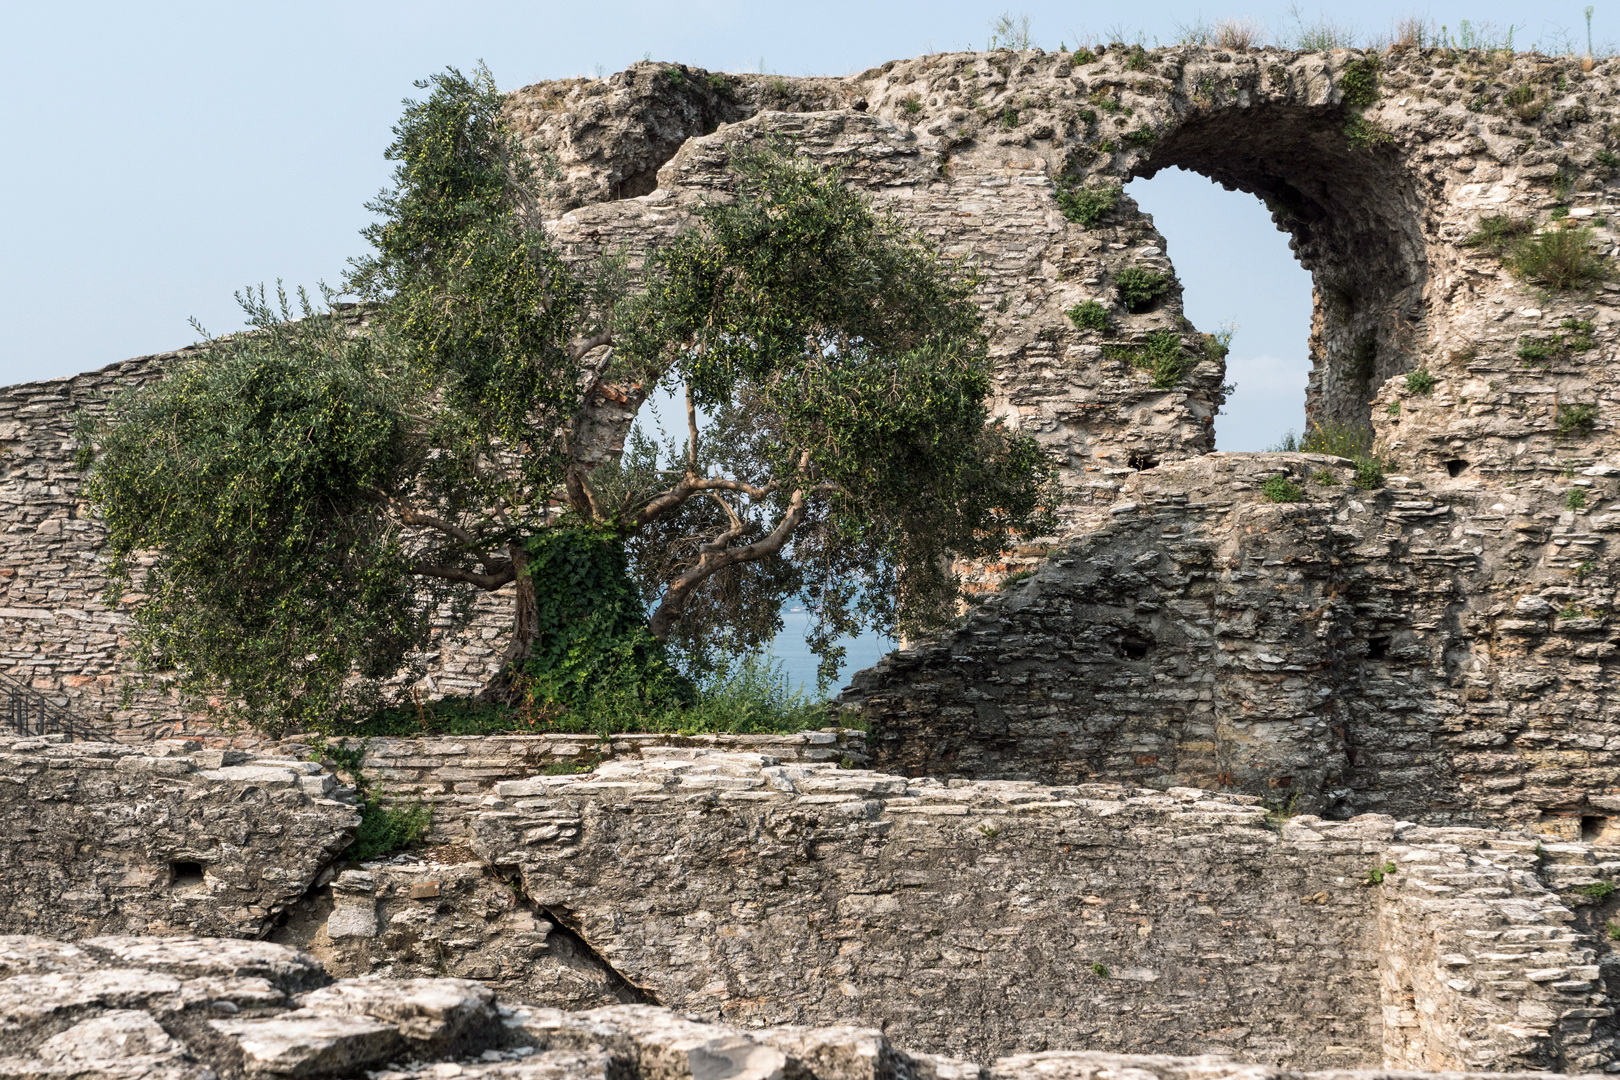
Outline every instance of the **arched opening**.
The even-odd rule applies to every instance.
[[[1132,170],[1133,177],[1150,178],[1172,167],[1199,173],[1227,188],[1261,198],[1276,225],[1289,234],[1289,247],[1312,278],[1311,369],[1306,391],[1306,427],[1338,433],[1343,442],[1372,441],[1371,400],[1376,389],[1389,378],[1412,369],[1425,277],[1422,201],[1411,178],[1388,149],[1349,137],[1344,115],[1338,108],[1258,106],[1198,111],[1165,133]]]
[[[1183,311],[1194,325],[1205,331],[1234,330],[1226,363],[1226,381],[1231,389],[1215,422],[1215,446],[1222,451],[1262,451],[1274,446],[1287,431],[1303,432],[1306,383],[1309,379],[1312,290],[1310,278],[1289,249],[1288,236],[1278,231],[1265,204],[1252,196],[1225,189],[1202,176],[1178,167],[1130,183],[1125,190],[1154,220],[1183,287]]]

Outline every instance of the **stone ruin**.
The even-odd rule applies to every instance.
[[[1449,50],[1314,53],[1110,47],[1097,53],[1002,52],[924,56],[837,80],[724,75],[646,62],[610,78],[537,84],[509,96],[510,116],[550,178],[548,228],[572,257],[624,252],[634,266],[730,185],[729,147],[773,139],[828,164],[977,273],[996,360],[996,413],[1046,444],[1063,471],[1062,533],[975,571],[979,599],[957,628],[858,673],[839,703],[870,731],[750,741],[619,740],[601,752],[554,740],[395,740],[380,748],[384,786],[431,795],[442,813],[428,852],[362,867],[340,861],[355,822],[354,799],[297,746],[227,747],[156,686],[124,696],[120,606],[101,602],[100,529],[81,502],[71,460],[73,416],[114,389],[155,377],[183,351],[0,392],[0,674],[103,728],[108,741],[21,740],[0,757],[0,932],[90,940],[64,973],[114,964],[108,934],[257,937],[310,951],[336,976],[471,980],[533,1008],[589,1009],[590,1040],[488,1035],[477,1054],[531,1052],[476,1065],[456,1048],[411,1049],[433,1068],[729,1075],[844,1076],[771,1036],[785,1025],[879,1025],[885,1034],[794,1035],[856,1056],[869,1075],[1220,1074],[1225,1070],[1615,1071],[1620,750],[1614,707],[1616,577],[1606,535],[1620,528],[1620,281],[1560,292],[1522,282],[1470,236],[1499,214],[1571,232],[1612,265],[1620,194],[1616,107],[1620,62]],[[1064,206],[1174,165],[1263,197],[1315,283],[1308,420],[1372,433],[1382,481],[1331,455],[1213,453],[1213,419],[1225,395],[1223,357],[1182,318],[1178,285],[1134,312],[1118,301],[1125,270],[1172,272],[1164,241],[1126,195],[1089,224]],[[152,1004],[62,989],[75,1004],[0,1014],[7,1065],[25,1075],[129,1075],[83,1057],[110,1043],[170,1047],[183,1068],[304,1075],[362,1064],[268,1065]],[[467,693],[491,673],[503,633],[497,596],[466,631],[445,633],[427,693]],[[746,1050],[642,1054],[654,1006],[736,1026],[702,1035]],[[298,1023],[364,1014],[397,1058],[411,1004],[340,1006],[284,990],[265,1010],[297,1005]],[[543,760],[602,760],[584,775],[539,775]],[[1179,369],[1155,367],[1148,349],[1169,336],[1181,344]],[[1275,503],[1260,489],[1280,477],[1303,497]],[[1068,314],[1086,301],[1107,310],[1087,328]],[[595,1065],[546,1057],[591,1044]]]

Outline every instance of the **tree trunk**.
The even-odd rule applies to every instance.
[[[508,553],[516,573],[513,629],[509,642],[503,653],[500,671],[479,696],[481,700],[514,706],[522,700],[522,688],[516,667],[528,658],[538,633],[538,613],[533,580],[527,570],[527,556],[520,544],[508,544]]]

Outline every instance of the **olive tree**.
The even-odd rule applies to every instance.
[[[134,625],[141,660],[263,725],[326,725],[374,699],[378,684],[419,656],[475,592],[514,586],[512,632],[493,696],[572,703],[608,684],[655,702],[679,701],[691,688],[669,662],[669,645],[695,671],[769,640],[784,599],[802,596],[819,616],[812,643],[831,663],[837,637],[864,626],[915,631],[950,617],[956,597],[951,560],[986,555],[1040,525],[1051,470],[1033,442],[990,420],[987,346],[968,278],[836,175],[770,145],[734,152],[735,191],[698,209],[690,229],[650,258],[632,288],[621,260],[567,261],[548,238],[535,207],[541,179],[506,130],[492,80],[449,71],[419,85],[431,92],[407,105],[388,156],[399,163],[348,285],[365,303],[355,308],[243,295],[252,331],[212,341],[155,385],[119,398],[81,430],[88,491],[108,525],[117,589],[139,583]],[[683,403],[686,429],[660,444],[637,429],[620,455],[616,438],[657,386]]]

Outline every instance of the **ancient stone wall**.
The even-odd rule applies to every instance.
[[[574,257],[622,252],[633,265],[689,222],[699,200],[727,197],[731,147],[777,140],[831,166],[976,273],[993,338],[997,415],[1043,441],[1063,470],[1065,535],[1038,542],[978,576],[988,591],[1005,569],[1042,567],[1035,577],[984,603],[964,627],[864,675],[846,701],[868,717],[883,761],[907,771],[1228,787],[1336,815],[1379,809],[1430,822],[1533,821],[1574,835],[1602,832],[1620,794],[1611,745],[1614,635],[1607,534],[1614,527],[1616,282],[1557,292],[1519,280],[1471,236],[1487,215],[1513,215],[1614,262],[1614,166],[1606,145],[1617,86],[1615,62],[1443,50],[1372,53],[1109,48],[1095,54],[946,54],[896,62],[842,80],[728,76],[648,62],[607,79],[540,84],[509,96],[510,114],[549,178],[548,229]],[[1131,311],[1117,288],[1127,270],[1171,272],[1165,242],[1125,196],[1091,223],[1064,212],[1072,196],[1180,165],[1265,198],[1317,285],[1308,412],[1316,421],[1370,431],[1392,481],[1362,492],[1342,463],[1207,454],[1225,375],[1221,355],[1181,317],[1178,286]],[[99,529],[85,516],[70,463],[72,411],[111,386],[149,378],[160,357],[9,391],[0,396],[0,498],[15,509],[0,536],[0,619],[5,669],[85,713],[147,730],[177,713],[172,701],[140,693],[120,712],[119,613],[97,605]],[[467,636],[445,639],[427,693],[466,693],[487,678],[500,653],[499,595]],[[1256,497],[1260,480],[1287,469],[1305,500],[1273,504]],[[1146,348],[1168,335],[1180,343],[1180,370],[1154,369]],[[1066,313],[1084,301],[1106,309],[1103,328],[1078,326]],[[629,417],[599,440],[610,455]]]
[[[1020,1055],[983,1065],[910,1050],[870,1027],[782,1027],[754,1030],[702,1023],[665,1009],[628,1005],[575,1013],[505,1003],[480,984],[452,977],[393,982],[330,979],[311,956],[282,946],[226,940],[107,937],[72,945],[40,937],[0,938],[0,1074],[19,1077],[98,1077],[212,1080],[216,1078],[366,1076],[387,1080],[460,1078],[502,1080],[1074,1080],[1120,1075],[1164,1080],[1394,1080],[1394,1075],[1377,1071],[1309,1073],[1271,1069],[1224,1059],[1072,1052]]]
[[[1600,833],[1620,808],[1612,734],[1614,576],[1603,547],[1615,526],[1616,469],[1605,468],[1504,490],[1477,482],[1425,484],[1396,476],[1375,492],[1357,489],[1350,462],[1318,456],[1218,454],[1137,474],[1127,482],[1106,526],[1076,537],[1032,575],[993,595],[941,640],[896,654],[856,677],[843,702],[872,723],[875,761],[916,775],[1035,776],[1051,781],[1110,779],[1243,790],[1280,804],[1343,816],[1375,810],[1420,820],[1533,822],[1573,838]],[[1271,502],[1261,487],[1278,476],[1297,486],[1301,502]],[[1568,510],[1570,490],[1584,494],[1583,510]]]
[[[1608,982],[1598,974],[1613,967],[1605,924],[1612,902],[1577,920],[1620,866],[1604,849],[1570,843],[1550,852],[1533,838],[1484,830],[1420,828],[1375,815],[1344,822],[1270,816],[1251,799],[1227,799],[1184,788],[1162,793],[1104,785],[1052,787],[1012,782],[945,783],[735,755],[611,762],[589,775],[508,782],[474,823],[477,852],[496,868],[513,872],[536,905],[578,934],[624,978],[661,1004],[741,1024],[879,1022],[900,1041],[938,1053],[979,1058],[1072,1045],[1121,1052],[1220,1053],[1296,1067],[1365,1067],[1383,1061],[1416,1068],[1603,1068],[1615,1055]]]
[[[1216,1053],[1292,1068],[1605,1069],[1616,1059],[1613,1015],[1616,848],[1496,830],[1422,827],[1373,814],[1342,822],[1267,812],[1258,799],[1179,788],[917,780],[814,762],[696,748],[652,747],[584,773],[503,781],[456,833],[429,849],[361,865],[340,861],[356,819],[352,799],[315,765],[279,759],[243,760],[176,741],[151,748],[22,740],[0,756],[0,929],[82,940],[125,929],[261,937],[306,949],[337,975],[393,979],[470,978],[516,1000],[556,1008],[651,1003],[738,1025],[876,1023],[913,1051],[979,1059],[1076,1047],[1097,1051]]]
[[[239,752],[201,750],[196,743],[169,740],[136,747],[107,743],[64,743],[47,738],[0,743],[0,932],[49,931],[65,938],[131,932],[261,937],[288,905],[302,896],[351,840],[359,819],[352,794],[316,764],[294,761],[253,759]]]

